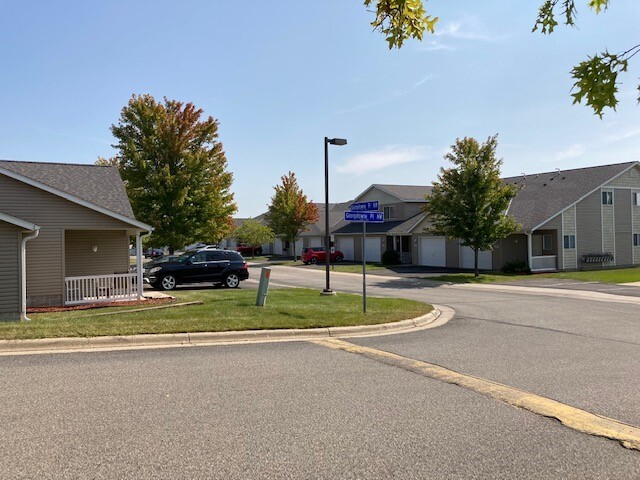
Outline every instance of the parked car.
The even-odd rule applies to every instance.
[[[252,248],[251,246],[244,245],[241,245],[237,246],[236,251],[244,255],[262,255],[262,250],[261,246],[257,246]]]
[[[150,284],[154,289],[173,290],[177,285],[187,283],[208,283],[221,284],[227,288],[237,288],[241,282],[249,277],[248,266],[241,254],[237,252],[217,249],[206,249],[187,252],[170,261],[157,263],[144,270],[144,282]]]
[[[147,258],[156,258],[161,257],[164,255],[164,251],[162,249],[152,248],[148,248],[148,249],[144,251],[144,257]]]
[[[301,258],[305,265],[311,264],[322,263],[326,262],[326,258],[325,247],[308,247],[303,249],[303,252]],[[342,252],[335,249],[330,255],[330,262],[339,262],[343,260],[344,256]]]

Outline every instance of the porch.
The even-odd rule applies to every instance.
[[[74,305],[133,300],[139,299],[137,272],[136,273],[101,275],[87,276],[65,277],[65,299],[64,304],[69,306]]]
[[[538,230],[528,235],[529,264],[532,272],[546,272],[558,270],[558,230]]]

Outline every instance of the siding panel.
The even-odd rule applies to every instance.
[[[633,264],[633,247],[631,207],[631,191],[624,189],[614,189],[615,220],[615,244],[616,266],[624,266]]]
[[[0,221],[0,320],[18,320],[20,308],[20,281],[19,272],[20,240],[21,238],[20,229],[12,225]]]
[[[578,267],[586,266],[579,261],[583,255],[591,253],[602,252],[602,237],[601,214],[601,192],[598,190],[576,204],[576,217],[577,245]]]

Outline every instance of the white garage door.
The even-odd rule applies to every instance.
[[[336,236],[336,248],[344,254],[344,260],[353,261],[355,260],[354,245],[354,237],[340,237]]]
[[[472,248],[465,246],[460,246],[461,269],[462,268],[474,269],[474,252]],[[478,268],[485,270],[492,270],[492,251],[480,251],[478,257]]]
[[[283,251],[283,246],[282,241],[280,238],[276,238],[274,242],[274,249],[273,253],[276,255],[282,255]]]
[[[371,238],[367,237],[365,241],[365,260],[369,262],[381,262],[381,240],[379,237],[375,237]]]
[[[303,245],[303,239],[298,239],[295,243],[295,253],[296,257],[300,257],[302,255]],[[291,250],[290,255],[293,255],[293,251],[292,252]]]
[[[419,242],[419,257],[420,265],[428,266],[445,267],[446,265],[446,243],[444,237],[420,237]]]

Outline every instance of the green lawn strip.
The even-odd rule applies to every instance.
[[[19,339],[172,333],[263,329],[306,328],[378,324],[418,317],[431,311],[432,306],[419,302],[401,299],[368,297],[367,302],[367,314],[362,314],[362,296],[338,293],[334,296],[322,296],[318,290],[296,289],[270,290],[266,307],[255,307],[256,292],[251,290],[233,289],[208,289],[204,290],[176,290],[177,302],[204,301],[204,305],[195,305],[183,308],[127,313],[112,316],[88,317],[87,311],[77,311],[31,314],[31,322],[12,322],[0,323],[0,339]],[[100,311],[111,310],[111,306]]]
[[[640,281],[640,266],[631,268],[602,270],[566,272],[543,273],[528,275],[523,275],[507,274],[494,272],[486,274],[481,274],[477,277],[469,273],[454,274],[424,277],[424,279],[443,282],[462,283],[490,283],[512,281],[526,281],[534,279],[548,278],[557,279],[568,279],[580,281],[590,282],[613,283],[611,284],[634,282]]]
[[[338,272],[353,273],[362,273],[362,264],[333,264],[331,269]],[[366,270],[368,271],[383,270],[387,268],[382,265],[378,264],[374,264],[366,263]]]

